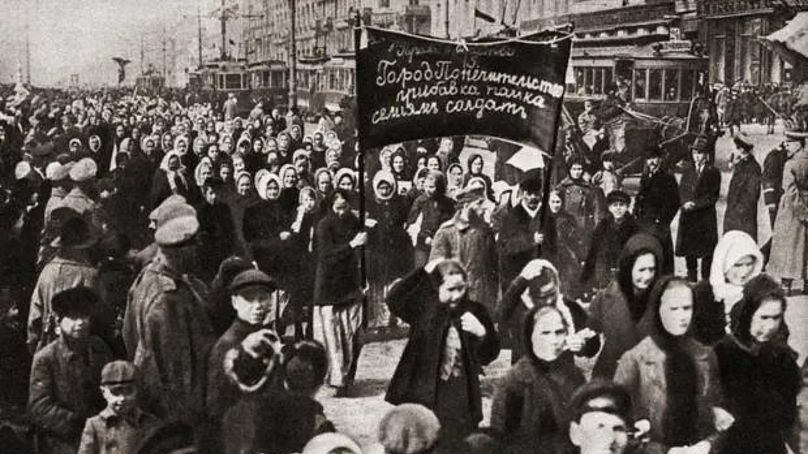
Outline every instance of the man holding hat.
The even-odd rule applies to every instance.
[[[64,290],[81,286],[96,289],[98,278],[98,271],[92,263],[90,251],[100,238],[92,227],[76,213],[66,208],[59,208],[54,213],[59,212],[62,218],[59,236],[51,243],[51,247],[56,248],[56,256],[43,267],[31,297],[31,301],[27,327],[27,345],[32,353],[40,350],[56,338],[56,322],[51,303],[55,295]]]
[[[734,138],[737,154],[733,154],[730,163],[732,170],[732,174],[726,199],[726,208],[723,228],[725,233],[732,230],[739,230],[748,234],[757,242],[758,221],[757,216],[758,201],[761,193],[761,179],[762,173],[761,168],[752,153],[754,146],[749,136],[739,132]]]
[[[485,187],[469,186],[457,193],[458,209],[454,217],[440,226],[435,235],[429,259],[431,261],[438,258],[457,259],[467,271],[468,297],[483,304],[490,312],[494,311],[498,293],[498,258],[493,230],[484,220]]]
[[[141,410],[137,405],[137,390],[135,382],[135,376],[136,370],[133,364],[127,361],[118,360],[106,364],[101,373],[101,392],[107,403],[107,407],[94,417],[88,419],[84,427],[78,454],[108,454],[117,453],[128,454],[133,453],[143,437],[145,430],[157,424],[157,418]]]
[[[692,160],[683,172],[679,187],[680,198],[682,202],[676,246],[676,255],[685,257],[688,280],[694,282],[698,281],[698,260],[702,260],[701,278],[705,280],[709,279],[713,253],[718,240],[717,218],[715,206],[719,197],[721,182],[721,174],[710,162],[709,156],[714,153],[707,136],[698,136],[691,147]]]
[[[174,204],[159,210],[155,239],[158,246],[157,255],[138,277],[131,290],[127,304],[128,323],[125,338],[128,354],[134,356],[134,363],[141,372],[144,408],[160,417],[176,418],[194,425],[201,418],[204,401],[207,355],[214,340],[212,327],[206,310],[207,286],[193,275],[197,263],[197,235],[199,228],[195,210],[187,204]]]
[[[102,367],[112,359],[108,348],[100,339],[90,335],[90,320],[98,300],[94,292],[86,287],[76,287],[57,294],[53,300],[53,308],[59,328],[59,337],[34,355],[31,372],[29,396],[29,411],[39,439],[39,452],[51,454],[75,454],[79,448],[81,434],[87,418],[105,407],[99,389]]]
[[[238,400],[241,394],[240,390],[226,375],[224,369],[224,358],[228,351],[239,346],[247,336],[266,327],[268,317],[272,310],[272,293],[276,288],[275,282],[266,274],[259,270],[251,269],[239,273],[233,280],[229,287],[231,298],[231,303],[236,315],[235,319],[228,330],[220,337],[213,347],[208,361],[206,405],[207,414],[214,426],[218,427],[226,410]]]
[[[642,229],[656,237],[662,246],[663,256],[659,272],[661,275],[674,273],[674,254],[671,230],[671,223],[679,209],[680,205],[678,185],[674,176],[663,167],[663,150],[657,146],[653,146],[646,151],[645,160],[645,168],[640,181],[640,187],[636,197],[634,209],[637,220]]]

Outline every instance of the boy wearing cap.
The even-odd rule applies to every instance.
[[[630,195],[620,190],[610,192],[606,199],[609,214],[600,221],[593,232],[592,241],[587,254],[580,280],[589,288],[594,288],[598,289],[606,287],[611,281],[617,268],[618,257],[628,239],[640,229],[634,217],[628,210],[631,203]]]
[[[34,355],[29,388],[29,410],[38,435],[40,452],[52,454],[75,454],[79,448],[81,435],[86,419],[104,407],[103,399],[99,391],[101,372],[104,365],[112,359],[107,346],[98,338],[90,335],[90,319],[97,301],[95,294],[85,286],[62,291],[53,298],[53,307],[59,327],[59,337]]]
[[[712,164],[709,159],[711,149],[708,138],[700,135],[691,146],[692,162],[684,169],[679,186],[680,198],[682,202],[676,248],[676,255],[685,257],[688,280],[695,282],[698,280],[698,260],[702,260],[701,279],[709,280],[713,252],[718,241],[716,206],[719,197],[721,182],[721,174]]]
[[[135,453],[135,449],[147,428],[157,423],[157,418],[143,411],[137,407],[137,391],[135,383],[135,368],[133,364],[127,361],[118,360],[109,363],[102,369],[100,390],[108,405],[99,414],[87,420],[81,438],[81,443],[78,454],[108,454],[119,453],[124,454]]]

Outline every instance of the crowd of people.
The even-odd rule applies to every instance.
[[[540,170],[522,173],[513,187],[497,179],[486,152],[467,152],[462,136],[409,142],[359,154],[352,113],[322,113],[316,126],[261,100],[240,118],[234,97],[220,105],[121,93],[31,92],[20,86],[0,104],[0,401],[5,417],[24,414],[31,431],[2,429],[3,443],[25,453],[360,453],[360,447],[330,422],[317,398],[351,396],[365,334],[409,332],[407,344],[389,384],[385,400],[396,406],[380,421],[379,440],[388,453],[470,452],[623,453],[764,453],[807,452],[798,415],[802,376],[783,316],[793,283],[805,280],[808,167],[807,128],[790,123],[786,142],[758,165],[749,136],[738,132],[721,235],[716,210],[723,176],[713,163],[715,141],[699,136],[682,162],[670,163],[660,147],[647,150],[637,193],[624,192],[613,154],[605,152],[595,173],[574,155],[563,160],[564,174],[552,187]],[[507,348],[513,365],[495,386],[489,427],[484,428],[480,374]],[[759,217],[774,227],[772,241],[762,247]],[[685,257],[687,275],[674,276],[675,256]],[[675,244],[671,225],[679,214]],[[591,373],[580,365],[594,360]]]

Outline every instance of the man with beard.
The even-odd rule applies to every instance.
[[[503,293],[528,262],[540,257],[545,240],[544,236],[541,232],[542,223],[539,215],[542,193],[542,179],[537,177],[530,177],[520,183],[521,201],[519,205],[509,210],[505,216],[502,222],[498,240],[500,267],[500,282]]]
[[[157,255],[144,269],[133,285],[127,305],[127,315],[133,316],[135,322],[127,326],[135,329],[135,333],[125,333],[126,346],[140,372],[142,394],[145,409],[160,417],[178,419],[193,425],[201,419],[204,401],[207,353],[213,342],[213,330],[206,310],[207,286],[194,276],[197,259],[199,223],[194,209],[187,204],[176,203],[159,210],[155,239],[158,246]]]
[[[435,235],[429,260],[440,258],[453,258],[459,261],[467,274],[468,292],[469,298],[482,304],[492,312],[495,308],[498,291],[498,260],[493,230],[483,219],[485,188],[481,186],[471,186],[458,193],[458,209],[454,217],[439,228]]]
[[[674,176],[662,167],[662,150],[658,147],[652,147],[646,153],[646,168],[641,178],[639,191],[636,197],[634,209],[636,217],[641,229],[653,235],[661,243],[663,252],[660,275],[672,274],[674,270],[674,255],[670,224],[681,206],[678,185]]]

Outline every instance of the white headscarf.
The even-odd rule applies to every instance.
[[[763,255],[752,237],[745,232],[734,230],[725,233],[719,241],[715,249],[710,274],[710,282],[716,301],[724,301],[725,310],[727,314],[735,304],[740,301],[743,295],[743,287],[729,283],[726,279],[726,274],[742,257],[751,256],[756,260],[750,278],[762,273],[763,263]]]
[[[547,260],[543,259],[534,259],[525,266],[539,266],[550,270],[553,274],[557,290],[557,298],[554,307],[560,312],[569,328],[569,334],[575,333],[577,328],[574,323],[572,315],[569,309],[565,304],[563,295],[561,291],[561,285],[559,273],[553,264]],[[523,303],[528,310],[532,309],[535,305],[529,293],[529,287],[522,293],[521,298]]]

